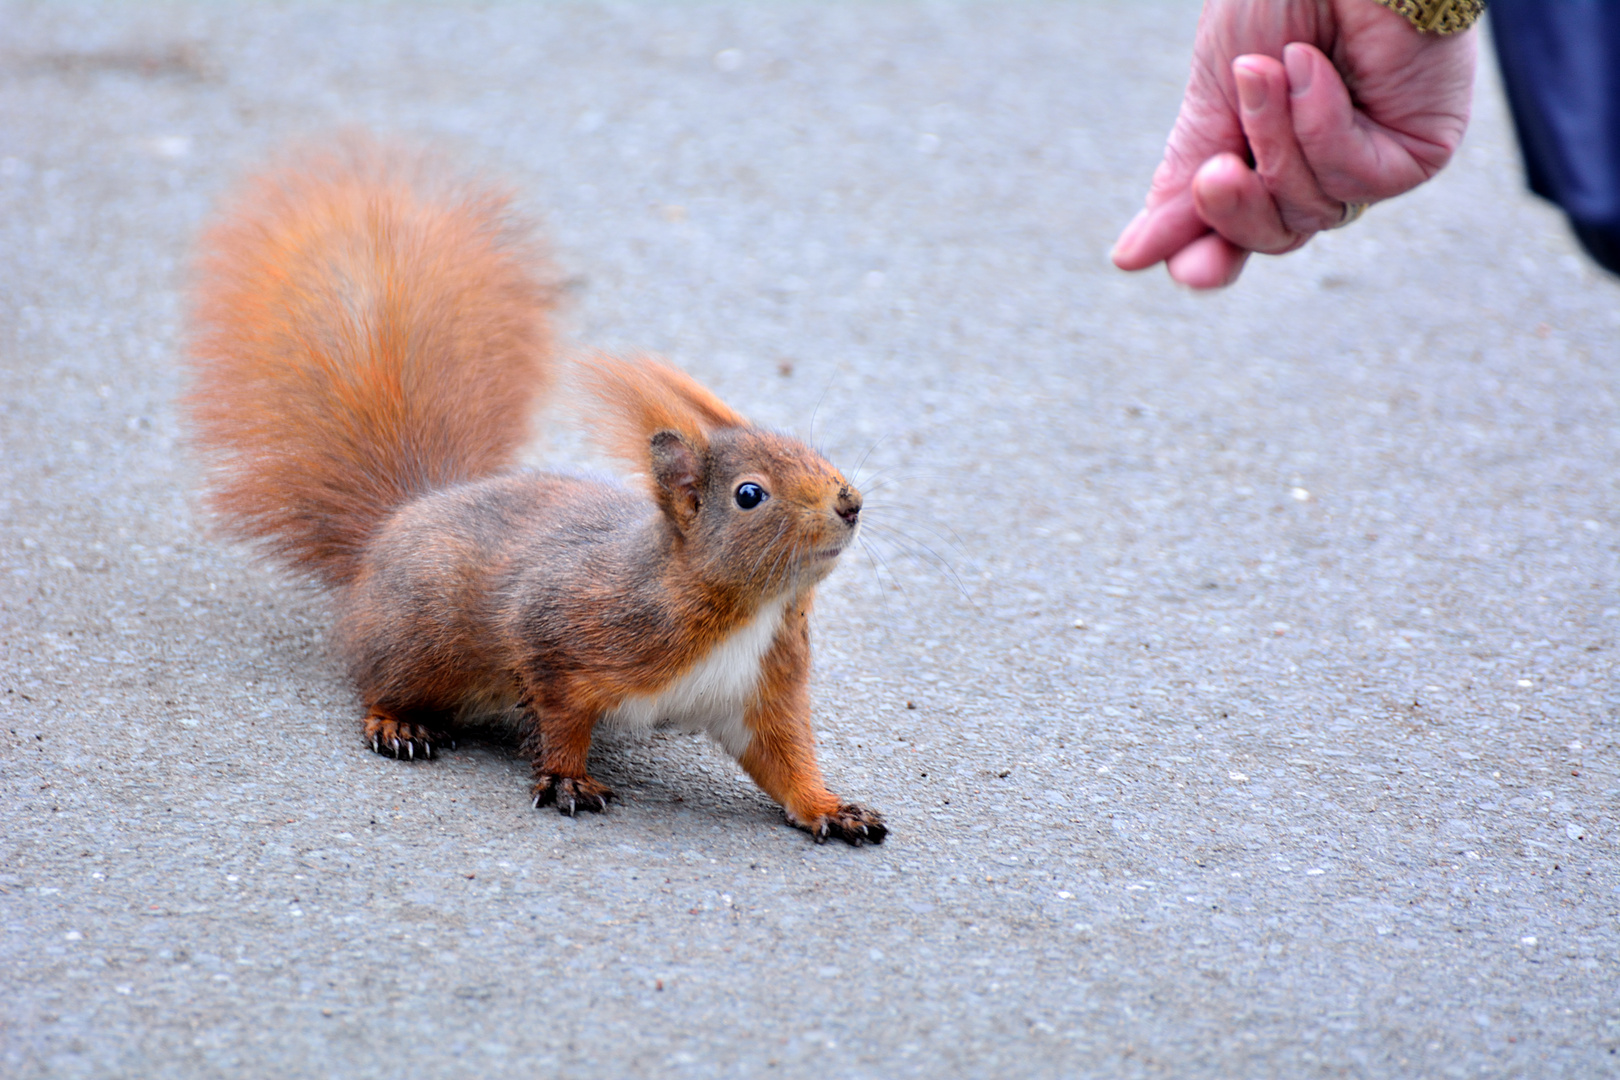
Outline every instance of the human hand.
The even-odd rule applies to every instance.
[[[1419,33],[1401,16],[1369,0],[1206,0],[1195,42],[1192,71],[1181,109],[1147,196],[1146,207],[1124,230],[1111,253],[1117,267],[1135,271],[1165,260],[1172,279],[1196,289],[1224,287],[1237,279],[1250,252],[1281,254],[1303,246],[1316,232],[1342,224],[1350,206],[1390,198],[1420,185],[1443,167],[1461,142],[1470,111],[1478,30],[1447,36]]]

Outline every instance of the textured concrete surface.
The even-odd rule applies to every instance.
[[[0,1074],[10,1077],[406,1076],[1591,1077],[1620,1074],[1620,723],[1616,685],[1620,287],[1584,266],[1552,212],[1525,197],[1494,79],[1485,80],[1467,148],[1441,181],[1211,298],[1109,268],[1106,247],[1137,204],[1179,97],[1195,3],[426,6],[0,4],[0,991]],[[208,535],[173,405],[187,243],[230,181],[286,140],[350,124],[418,137],[507,178],[545,222],[569,288],[572,341],[666,352],[757,419],[807,432],[868,484],[871,551],[838,570],[818,610],[817,713],[826,769],[838,791],[885,810],[895,830],[883,848],[813,847],[713,747],[680,734],[600,742],[593,767],[624,796],[606,817],[573,821],[529,808],[523,764],[497,745],[399,765],[361,747],[356,704],[323,647],[324,601]],[[581,462],[577,437],[553,433],[535,461]]]

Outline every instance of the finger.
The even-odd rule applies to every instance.
[[[1187,245],[1166,260],[1167,268],[1173,280],[1192,289],[1216,289],[1229,285],[1239,277],[1250,252],[1234,245],[1217,234],[1209,233]]]
[[[1255,163],[1254,169],[1280,216],[1280,226],[1288,236],[1287,246],[1297,246],[1310,234],[1337,225],[1343,217],[1343,202],[1326,195],[1306,159],[1294,131],[1287,72],[1283,63],[1272,57],[1250,55],[1233,62],[1241,105],[1240,116]],[[1273,247],[1247,241],[1231,234],[1212,221],[1213,226],[1239,245],[1274,253],[1285,244],[1280,237],[1272,237]]]
[[[1302,239],[1287,229],[1283,223],[1276,204],[1258,173],[1236,156],[1228,153],[1213,158],[1200,169],[1193,182],[1194,201],[1202,220],[1233,245],[1248,250],[1275,254],[1296,248]]]
[[[1341,202],[1371,202],[1401,194],[1427,180],[1444,162],[1431,163],[1432,153],[1422,160],[1389,131],[1356,111],[1345,83],[1327,57],[1312,45],[1292,42],[1284,50],[1295,138],[1325,194]]]
[[[1187,187],[1158,205],[1141,211],[1122,233],[1110,255],[1116,266],[1124,270],[1140,270],[1160,262],[1211,230],[1199,215],[1191,188]]]
[[[1146,200],[1146,210],[1135,218],[1119,237],[1111,254],[1116,265],[1125,270],[1139,270],[1163,260],[1209,231],[1193,204],[1191,182],[1198,169],[1209,158],[1224,151],[1241,153],[1245,147],[1243,130],[1219,78],[1229,69],[1223,60],[1217,69],[1199,61],[1195,52],[1195,64],[1176,121],[1166,141],[1164,156],[1154,174]]]

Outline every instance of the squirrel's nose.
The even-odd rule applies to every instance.
[[[846,485],[840,489],[835,512],[847,523],[852,526],[857,522],[862,505],[862,498],[859,492]]]

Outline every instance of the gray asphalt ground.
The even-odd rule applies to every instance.
[[[0,3],[0,1073],[8,1077],[1593,1077],[1620,1074],[1620,691],[1616,691],[1620,286],[1583,263],[1553,212],[1526,197],[1496,81],[1487,70],[1467,146],[1441,180],[1211,297],[1111,269],[1105,250],[1138,204],[1180,97],[1195,3],[302,6]],[[869,489],[870,549],[838,570],[818,606],[817,724],[834,789],[886,812],[894,832],[882,848],[814,847],[716,749],[686,734],[600,740],[592,768],[623,796],[604,818],[531,810],[524,764],[501,745],[470,745],[431,763],[395,764],[361,746],[357,703],[324,646],[325,601],[210,534],[175,408],[188,245],[220,195],[278,145],[350,124],[419,139],[510,182],[544,222],[567,286],[569,341],[666,353],[759,421],[812,434]],[[591,466],[574,433],[553,430],[533,460]]]

